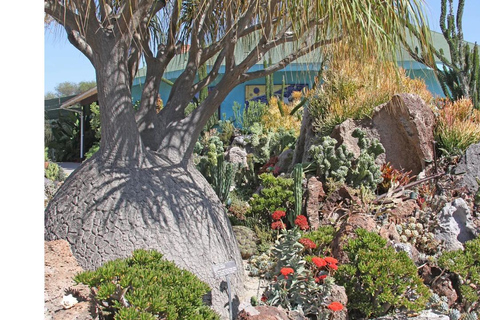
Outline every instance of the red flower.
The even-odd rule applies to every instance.
[[[272,223],[271,226],[272,229],[275,230],[285,229],[286,227],[286,225],[281,221],[276,221]]]
[[[261,301],[265,303],[267,301],[267,297],[264,295],[262,295],[261,300]]]
[[[338,268],[339,267],[335,264],[330,263],[329,265],[328,263],[328,267],[334,270],[337,270]]]
[[[317,277],[315,277],[315,282],[317,283],[324,280],[327,276],[328,275],[321,275]]]
[[[332,257],[326,257],[324,258],[327,263],[332,264],[337,264],[338,262],[338,260]]]
[[[272,219],[276,221],[276,220],[280,220],[282,218],[286,216],[286,215],[285,211],[280,210],[276,210],[278,211],[273,212],[272,217]]]
[[[294,270],[291,268],[283,268],[280,270],[281,274],[286,278],[284,279],[288,279],[288,275],[294,273]]]
[[[305,248],[310,249],[314,249],[318,246],[310,239],[306,238],[301,238],[300,240],[299,238],[299,243],[301,243]]]
[[[339,302],[333,302],[327,306],[330,310],[335,311],[341,311],[343,309],[343,305]]]
[[[294,222],[302,230],[308,230],[309,228],[308,222],[306,217],[303,215],[298,215]]]
[[[322,267],[326,266],[327,264],[327,262],[323,259],[318,257],[314,257],[313,256],[312,261],[316,266],[321,268]]]

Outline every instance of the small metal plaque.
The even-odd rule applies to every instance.
[[[220,278],[227,275],[235,273],[237,271],[237,267],[236,266],[235,261],[229,261],[223,264],[214,265],[213,268],[214,273],[216,278]]]

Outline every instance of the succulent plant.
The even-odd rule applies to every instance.
[[[478,320],[478,317],[476,313],[474,312],[464,313],[464,318],[462,319],[467,320]]]
[[[255,232],[249,228],[244,226],[233,226],[232,228],[234,233],[243,259],[248,259],[254,255],[257,251],[257,238]]]
[[[276,263],[273,259],[268,252],[257,255],[253,255],[249,260],[247,265],[247,269],[251,276],[262,276],[269,280],[272,276],[272,271],[276,264]]]
[[[383,146],[375,139],[371,140],[366,137],[366,133],[359,129],[357,129],[352,133],[352,137],[358,138],[358,145],[360,149],[360,154],[356,159],[353,153],[348,150],[345,143],[336,148],[337,140],[328,136],[323,137],[318,144],[315,144],[310,147],[309,152],[317,169],[317,175],[325,182],[329,179],[342,183],[346,182],[351,186],[355,188],[364,187],[374,190],[382,180],[382,174],[379,166],[375,164],[375,160],[380,154],[385,152]]]
[[[448,316],[449,316],[450,320],[459,320],[461,316],[461,314],[459,310],[455,309],[450,309]]]

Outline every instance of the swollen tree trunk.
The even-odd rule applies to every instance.
[[[65,182],[45,210],[45,240],[66,239],[71,245],[73,254],[84,269],[94,269],[110,260],[130,256],[134,249],[154,249],[164,254],[165,258],[173,261],[180,267],[191,271],[212,287],[212,307],[226,319],[228,314],[228,298],[223,279],[215,279],[212,269],[213,265],[234,260],[239,271],[231,276],[232,298],[239,300],[243,290],[243,271],[241,257],[226,212],[212,188],[200,173],[187,162],[179,163],[146,149],[137,129],[131,99],[128,74],[126,70],[126,47],[119,42],[103,40],[102,46],[105,50],[95,55],[94,62],[97,72],[98,95],[101,112],[102,135],[100,150],[90,159],[84,162]]]

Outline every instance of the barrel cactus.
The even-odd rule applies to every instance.
[[[256,253],[257,249],[257,236],[253,230],[245,226],[233,226],[233,231],[235,235],[240,251],[242,259],[248,259]]]

